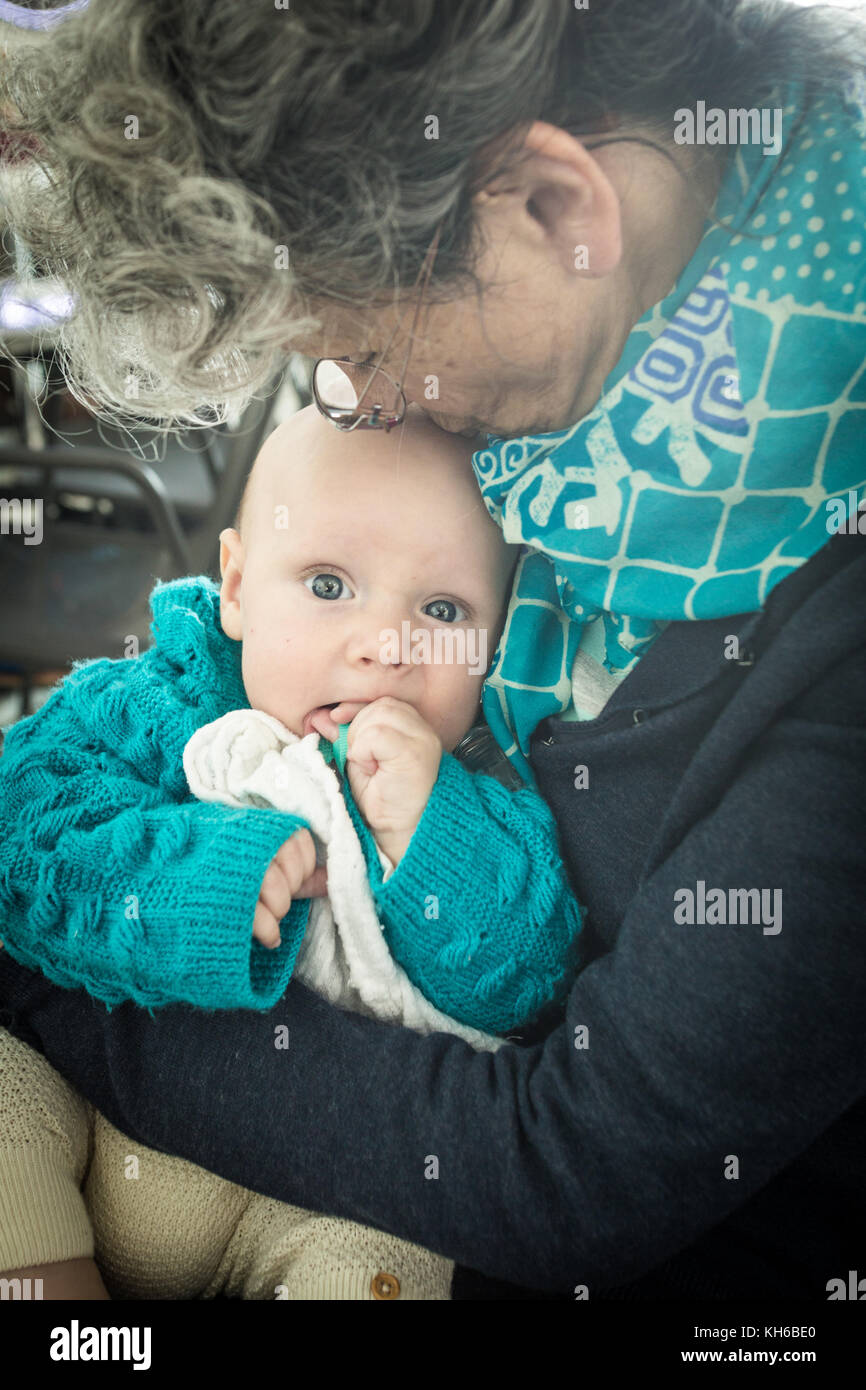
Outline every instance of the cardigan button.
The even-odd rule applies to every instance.
[[[394,1275],[380,1271],[371,1281],[371,1292],[376,1300],[392,1300],[398,1298],[400,1293],[400,1286],[399,1281]]]
[[[646,718],[646,711],[642,708],[637,708],[633,710],[633,721],[635,725],[643,723]]]
[[[542,745],[545,747],[549,747],[554,745],[555,741],[553,737],[549,737],[542,740]]]

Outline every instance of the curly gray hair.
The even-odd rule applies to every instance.
[[[626,140],[670,132],[672,111],[702,98],[721,106],[757,105],[778,81],[799,77],[813,89],[839,83],[852,72],[850,33],[838,11],[801,10],[779,0],[595,0],[586,11],[558,0],[299,0],[286,7],[264,0],[92,0],[87,7],[20,52],[10,51],[0,74],[0,105],[6,113],[7,161],[0,169],[0,193],[13,234],[29,249],[37,275],[55,278],[70,293],[75,310],[56,330],[58,357],[72,392],[106,419],[185,425],[212,423],[241,408],[272,378],[294,341],[316,327],[313,304],[328,299],[368,307],[413,283],[436,224],[443,224],[432,292],[446,297],[474,283],[471,199],[481,176],[481,152],[497,149],[503,167],[529,123],[540,118],[584,136]]]

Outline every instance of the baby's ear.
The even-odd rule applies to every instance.
[[[232,528],[228,528],[220,533],[220,569],[222,580],[220,591],[220,613],[221,625],[226,636],[239,641],[242,637],[241,600],[241,586],[244,560],[243,545],[239,533]]]

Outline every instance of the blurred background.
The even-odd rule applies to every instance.
[[[27,253],[4,223],[0,206],[0,727],[36,709],[75,660],[128,654],[131,638],[144,650],[150,643],[148,597],[156,581],[200,573],[218,574],[218,534],[233,523],[248,472],[266,435],[309,400],[309,361],[290,357],[260,400],[253,401],[243,415],[214,428],[179,431],[165,439],[143,425],[132,433],[97,421],[70,395],[56,363],[52,336],[69,307],[55,285],[40,284]],[[0,60],[12,44],[38,43],[46,30],[86,4],[19,6],[0,0]]]

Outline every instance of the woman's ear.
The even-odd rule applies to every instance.
[[[588,278],[600,278],[616,269],[622,257],[622,231],[620,203],[616,191],[599,163],[580,141],[565,131],[546,122],[535,121],[527,131],[513,167],[491,179],[474,198],[481,222],[500,219],[499,233],[519,237],[554,260],[560,269]]]
[[[238,641],[242,640],[241,588],[244,559],[243,543],[238,532],[232,528],[227,528],[220,533],[220,569],[222,580],[220,591],[220,609],[221,625],[226,636]]]

